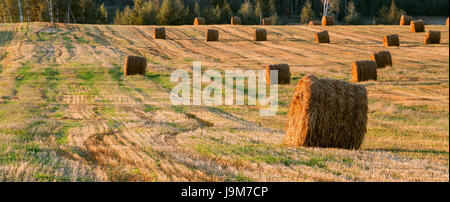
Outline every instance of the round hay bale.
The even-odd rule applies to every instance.
[[[316,43],[330,43],[330,40],[329,35],[327,31],[328,30],[325,30],[321,32],[317,32],[315,35],[315,39]]]
[[[206,23],[205,19],[202,17],[196,17],[194,20],[194,25],[205,25]]]
[[[139,74],[144,75],[146,71],[146,69],[147,63],[146,58],[137,56],[126,56],[124,67],[124,75],[134,75]]]
[[[319,147],[330,148],[359,149],[364,139],[365,133],[367,132],[368,108],[367,89],[363,86],[333,79],[319,79],[311,75],[307,75],[299,81],[293,95],[291,102],[289,111],[285,137],[282,143],[292,146]]]
[[[446,21],[446,26],[449,26],[449,16]]]
[[[154,39],[164,39],[166,38],[166,34],[165,29],[164,27],[156,27],[154,28],[153,29],[153,33]]]
[[[330,26],[334,25],[334,17],[330,16],[323,16],[322,19],[322,26]]]
[[[352,66],[352,81],[354,82],[358,82],[372,80],[376,81],[377,79],[377,65],[375,61],[369,60],[366,60],[362,61],[355,61]]]
[[[266,83],[267,85],[276,84],[290,84],[291,76],[290,69],[288,64],[273,64],[271,65],[267,65],[265,69],[266,71]],[[277,70],[278,72],[278,83],[275,82],[273,78],[271,80],[270,71],[271,70]]]
[[[411,21],[410,28],[412,33],[413,32],[415,33],[420,32],[425,32],[425,28],[424,23],[422,20],[418,20],[416,21]]]
[[[264,26],[269,25],[274,25],[274,23],[272,19],[270,18],[263,18],[263,24]]]
[[[400,46],[400,43],[399,38],[397,34],[390,34],[392,35],[388,35],[384,36],[383,41],[384,46],[388,47],[389,46]]]
[[[219,39],[219,31],[215,29],[208,29],[206,35],[205,39],[207,42],[210,41],[218,41]]]
[[[412,16],[402,15],[400,21],[400,25],[410,25],[411,21],[412,21],[412,17],[410,17]]]
[[[257,29],[255,30],[254,39],[256,41],[267,41],[267,31],[264,29]]]
[[[231,19],[231,25],[241,25],[241,21],[240,17],[236,16],[233,16]]]
[[[377,68],[383,68],[387,66],[392,66],[392,59],[391,55],[389,51],[380,51],[372,54],[371,59],[372,60],[376,62]]]
[[[319,21],[315,21],[311,20],[310,22],[309,20],[308,26],[321,25],[321,22]]]
[[[440,31],[427,31],[425,39],[425,44],[440,44],[440,38],[441,34]]]

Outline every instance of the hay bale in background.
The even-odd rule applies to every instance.
[[[293,95],[289,110],[286,131],[286,135],[283,141],[286,145],[297,146],[354,149],[359,149],[364,139],[367,128],[368,99],[365,87],[338,80],[330,79],[319,79],[311,75],[307,75],[299,81]]]
[[[265,70],[266,72],[266,83],[267,85],[274,84],[290,84],[291,76],[290,69],[288,64],[273,64],[271,65],[267,65]],[[278,70],[278,83],[275,82],[273,78],[271,80],[270,71],[271,70]]]
[[[240,17],[234,16],[231,18],[231,25],[241,25],[241,21]]]
[[[254,39],[256,41],[266,41],[267,39],[267,31],[264,29],[257,29],[255,30]]]
[[[205,25],[206,23],[205,19],[202,17],[196,17],[194,20],[194,25]]]
[[[164,39],[166,38],[166,34],[165,29],[164,27],[156,27],[154,28],[153,29],[153,33],[154,39]]]
[[[263,18],[263,24],[264,26],[269,25],[274,25],[274,23],[272,19],[270,18]]]
[[[446,21],[446,26],[449,26],[449,16]]]
[[[219,31],[215,29],[208,29],[206,35],[205,39],[207,42],[210,41],[218,41],[219,39]]]
[[[330,16],[323,16],[322,19],[322,26],[330,26],[334,25],[334,17]]]
[[[411,21],[412,21],[412,17],[411,16],[403,15],[401,16],[400,25],[410,25]]]
[[[313,20],[309,21],[308,26],[321,25],[321,22],[319,21],[311,21]]]
[[[393,35],[388,35],[384,36],[383,41],[384,46],[400,46],[400,43],[399,38],[397,34],[391,34]]]
[[[139,74],[144,75],[146,71],[146,69],[147,63],[146,58],[137,56],[127,56],[125,60],[124,69],[124,75],[132,75]]]
[[[372,60],[376,62],[377,68],[383,68],[387,66],[392,66],[392,59],[391,55],[389,51],[380,51],[372,54],[371,59]]]
[[[328,30],[325,30],[321,32],[317,32],[315,35],[315,39],[316,43],[330,43],[330,40],[329,35],[327,31]]]
[[[411,21],[410,28],[411,28],[411,32],[417,33],[418,32],[425,32],[425,28],[424,23],[422,20],[418,20],[416,21]]]
[[[366,60],[362,61],[355,61],[352,66],[352,81],[354,82],[358,82],[372,80],[376,81],[377,79],[377,64],[373,61],[369,60]]]
[[[425,40],[425,44],[440,44],[440,38],[441,34],[440,31],[427,31]]]

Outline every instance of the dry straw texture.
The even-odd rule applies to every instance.
[[[355,61],[352,66],[352,81],[354,82],[358,82],[372,80],[376,81],[377,79],[377,66],[375,62],[376,61],[369,60],[365,60],[363,61]]]
[[[328,30],[324,30],[324,31],[316,33],[315,35],[315,39],[316,43],[330,43],[330,40],[329,35],[327,31]]]
[[[290,84],[291,77],[290,68],[288,64],[274,64],[270,65],[267,65],[266,68],[266,83],[267,85],[274,84]],[[271,78],[270,74],[270,70],[277,70],[278,72],[278,82],[275,82],[273,78]]]
[[[440,44],[440,41],[441,35],[440,31],[427,31],[425,39],[425,44]]]
[[[392,57],[389,51],[380,51],[372,54],[371,59],[372,60],[376,62],[377,68],[383,68],[387,66],[392,66]]]
[[[266,41],[267,39],[267,31],[264,29],[257,29],[255,30],[254,39],[256,41]]]
[[[422,20],[418,20],[414,21],[411,21],[410,28],[411,28],[411,32],[415,32],[413,33],[420,32],[425,32],[425,28],[424,23]]]
[[[263,25],[274,25],[274,23],[272,19],[270,18],[263,18]]]
[[[202,17],[196,17],[194,21],[194,25],[205,25],[206,23],[205,19]]]
[[[390,34],[392,35],[388,35],[384,36],[383,41],[384,46],[400,46],[400,43],[399,38],[397,34]]]
[[[240,17],[234,16],[231,18],[231,25],[241,25],[241,21]]]
[[[219,31],[215,29],[208,29],[206,35],[205,40],[208,41],[218,41],[219,39]]]
[[[166,37],[166,33],[165,28],[161,27],[159,28],[155,28],[153,29],[153,33],[154,39],[165,39]]]
[[[319,21],[309,21],[308,25],[311,26],[317,25],[321,25],[321,22]]]
[[[330,26],[334,25],[334,17],[330,16],[323,16],[322,19],[322,26]]]
[[[137,56],[127,56],[125,60],[124,69],[124,75],[132,75],[139,74],[144,75],[146,71],[147,62],[145,58]]]
[[[400,25],[410,25],[411,21],[412,21],[412,17],[411,16],[403,15],[401,16]]]
[[[368,97],[365,87],[338,80],[328,79],[319,79],[311,75],[308,75],[299,81],[296,88],[290,105],[286,133],[284,140],[285,144],[292,146],[323,147],[329,147],[349,149],[359,149],[363,141],[367,128]]]

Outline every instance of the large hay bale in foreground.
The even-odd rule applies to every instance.
[[[410,17],[412,16],[402,15],[400,21],[400,25],[410,25],[411,21],[412,21],[412,17]]]
[[[322,19],[322,26],[330,26],[334,25],[334,17],[330,16],[323,16]]]
[[[377,65],[374,61],[368,60],[365,60],[361,61],[355,61],[352,66],[352,81],[354,82],[358,82],[372,80],[376,81],[377,79]]]
[[[274,84],[290,84],[291,76],[290,69],[288,64],[273,64],[271,65],[267,65],[265,71],[266,69],[266,83],[267,85]],[[277,70],[278,72],[278,81],[276,82],[275,83],[274,78],[271,78],[270,71],[271,70]]]
[[[166,34],[165,29],[164,27],[160,27],[156,28],[156,26],[153,30],[153,33],[154,39],[164,39],[166,38]]]
[[[206,23],[205,19],[202,17],[196,17],[194,20],[194,25],[205,25]]]
[[[315,35],[315,39],[316,43],[330,43],[330,40],[329,35],[327,31],[328,30],[325,30],[321,32],[317,32]]]
[[[311,75],[307,75],[299,81],[295,90],[290,106],[286,131],[286,135],[283,141],[286,145],[294,146],[343,148],[346,149],[359,149],[363,141],[367,128],[367,121],[368,103],[367,92],[364,86],[333,79],[319,79]]]
[[[389,51],[380,51],[372,54],[371,59],[372,60],[376,62],[377,68],[383,68],[387,66],[392,66],[392,57]]]
[[[272,19],[270,18],[263,18],[263,24],[264,26],[269,25],[274,25],[274,23]]]
[[[231,25],[241,25],[241,21],[240,17],[236,16],[233,16],[231,19]]]
[[[422,20],[417,20],[415,21],[411,21],[410,28],[412,33],[413,32],[415,33],[420,32],[425,32],[425,28],[424,23]]]
[[[145,58],[144,57],[134,56],[127,56],[125,60],[124,69],[124,75],[134,75],[139,74],[144,75],[146,71],[147,62]]]
[[[440,38],[441,34],[440,31],[427,31],[425,40],[425,44],[440,44]]]
[[[206,35],[205,39],[207,42],[210,41],[218,41],[219,39],[219,31],[215,29],[208,29]]]
[[[267,31],[264,29],[257,29],[255,30],[254,39],[256,41],[266,41],[267,39]]]
[[[319,21],[315,21],[311,20],[310,22],[309,20],[308,26],[321,25],[321,22]]]
[[[400,43],[399,38],[397,34],[390,34],[392,35],[388,35],[384,36],[383,41],[384,46],[400,46]]]

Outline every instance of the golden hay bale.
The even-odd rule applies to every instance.
[[[273,20],[270,18],[263,18],[263,25],[274,25]]]
[[[330,40],[329,35],[327,31],[328,30],[325,30],[321,32],[317,32],[315,35],[315,39],[316,43],[330,43]]]
[[[412,33],[413,32],[425,32],[425,28],[424,23],[422,20],[417,20],[415,21],[411,21],[410,28]]]
[[[440,31],[427,31],[425,40],[425,44],[440,44],[440,38],[441,34]]]
[[[401,16],[400,25],[410,25],[411,21],[412,21],[412,17],[411,16],[403,15]]]
[[[384,36],[383,41],[384,46],[400,46],[400,43],[399,38],[397,34],[390,34],[392,35],[388,35]]]
[[[255,30],[254,39],[256,41],[266,41],[267,39],[267,31],[264,29],[257,29]]]
[[[233,16],[231,19],[231,25],[241,25],[241,21],[240,17],[236,16]]]
[[[322,26],[330,26],[334,25],[334,17],[330,16],[323,16],[322,19]]]
[[[377,79],[377,64],[373,61],[369,60],[366,60],[362,61],[355,61],[352,66],[352,81],[354,82],[358,82],[372,80],[376,81]]]
[[[352,149],[359,149],[363,141],[367,128],[367,124],[368,100],[366,88],[360,85],[332,79],[319,79],[311,75],[307,75],[299,81],[293,95],[290,106],[286,130],[286,135],[283,142],[290,146],[325,147]]]
[[[202,17],[196,17],[194,21],[194,25],[205,25],[206,23],[205,19]]]
[[[219,31],[215,29],[208,29],[206,35],[205,39],[207,42],[210,41],[218,41],[219,39]]]
[[[446,26],[449,26],[449,16],[446,21]]]
[[[377,68],[383,68],[387,66],[392,66],[392,59],[391,55],[389,51],[380,51],[372,54],[371,59],[372,60],[376,62]]]
[[[124,75],[132,75],[139,74],[144,75],[146,71],[147,62],[145,58],[144,57],[134,56],[127,56],[125,60],[124,69]]]
[[[156,29],[156,27],[153,29],[153,33],[154,39],[164,39],[166,38],[166,34],[165,29],[164,27],[157,27]]]
[[[321,22],[319,21],[315,21],[311,20],[310,22],[309,20],[308,26],[321,25]]]
[[[291,76],[290,69],[288,64],[273,64],[271,65],[267,65],[265,70],[266,72],[266,83],[267,85],[274,84],[290,84]],[[273,78],[271,80],[270,74],[270,70],[277,70],[278,72],[278,83],[275,82]]]

